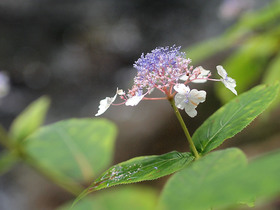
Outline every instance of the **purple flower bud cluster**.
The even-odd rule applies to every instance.
[[[137,74],[134,80],[134,85],[129,92],[130,96],[138,95],[142,95],[144,90],[145,91],[149,92],[155,88],[161,89],[162,90],[176,84],[181,76],[186,74],[190,72],[191,68],[189,70],[188,66],[192,60],[184,58],[186,57],[184,52],[179,51],[181,47],[174,47],[160,47],[153,50],[145,55],[143,53],[141,56],[135,63],[134,66],[137,70]]]

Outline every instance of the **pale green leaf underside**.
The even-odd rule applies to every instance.
[[[265,85],[260,85],[240,95],[222,107],[206,120],[195,132],[193,136],[193,140],[197,149],[199,153],[204,154],[218,147],[221,143],[227,139],[232,137],[238,133],[254,120],[254,119],[266,109],[276,96],[279,90],[279,84],[269,86]]]
[[[103,119],[72,119],[63,121],[47,126],[43,127],[27,138],[24,142],[24,146],[28,154],[37,161],[40,166],[52,173],[78,181],[88,181],[97,174],[104,170],[111,163],[112,159],[115,138],[116,136],[116,128],[114,124],[107,120]]]
[[[12,139],[13,139],[18,142],[19,141],[21,141],[31,134],[37,129],[38,129],[43,122],[48,109],[50,104],[50,99],[47,97],[43,96],[31,104],[14,120],[11,126],[10,132]]]
[[[147,180],[153,180],[173,173],[183,168],[193,161],[194,157],[189,153],[180,153],[175,151],[161,155],[158,155],[137,157],[113,166],[102,174],[75,200],[74,204],[84,197],[90,192],[117,185],[124,184],[134,183]]]
[[[172,177],[168,182],[162,193],[160,201],[160,209],[163,210],[173,209],[174,205],[176,205],[176,209],[194,209],[198,210],[219,207],[223,207],[240,203],[249,203],[254,200],[258,200],[258,198],[269,199],[280,193],[280,184],[279,180],[280,174],[280,165],[278,164],[280,160],[280,151],[274,152],[266,155],[255,160],[247,166],[244,165],[245,158],[236,151],[231,149],[229,150],[214,152],[208,155],[200,161],[196,161],[189,167],[181,171]]]

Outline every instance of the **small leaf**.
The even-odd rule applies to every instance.
[[[222,107],[206,120],[195,132],[193,136],[193,140],[198,151],[202,154],[207,153],[219,146],[225,140],[232,137],[238,133],[248,125],[260,114],[268,107],[275,98],[279,90],[279,83],[270,86],[264,85],[260,85],[240,95]]]
[[[10,152],[6,151],[2,151],[0,154],[0,175],[1,175],[5,173],[9,170],[18,162],[18,158],[13,154]]]
[[[173,175],[168,181],[164,188],[160,197],[159,206],[159,210],[173,210],[175,206],[177,210],[183,210],[188,209],[203,210],[218,206],[235,203],[235,196],[231,196],[232,192],[228,194],[223,194],[223,190],[227,188],[228,183],[232,180],[227,179],[228,175],[233,173],[237,170],[240,170],[246,166],[247,160],[244,154],[238,149],[232,148],[214,152],[194,162],[188,167]]]
[[[101,191],[93,196],[89,196],[81,201],[71,209],[71,203],[68,203],[59,208],[58,210],[89,210],[93,209],[100,210],[100,209],[105,210],[124,210],[128,209],[139,210],[154,210],[156,206],[157,198],[157,191],[152,188],[135,186],[125,186],[118,188],[112,188],[105,191]]]
[[[52,124],[41,128],[26,139],[23,145],[27,154],[36,161],[39,165],[50,173],[75,180],[76,182],[83,181],[89,181],[92,177],[101,172],[111,163],[112,159],[115,138],[116,136],[116,128],[114,124],[107,120],[103,119],[71,119]]]
[[[183,168],[191,162],[195,158],[189,153],[181,153],[174,151],[169,153],[157,156],[147,156],[137,157],[127,161],[115,165],[106,171],[98,178],[75,200],[74,204],[77,202],[89,193],[98,190],[121,184],[134,183],[147,180],[153,180],[173,173]]]
[[[50,104],[50,99],[47,97],[43,96],[28,106],[13,122],[11,126],[10,132],[12,139],[16,140],[18,142],[22,141],[24,139],[32,133],[37,129],[38,129],[43,122],[48,109]]]

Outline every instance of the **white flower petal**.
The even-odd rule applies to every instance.
[[[216,67],[219,75],[222,77],[221,81],[222,81],[226,88],[227,88],[232,91],[235,95],[237,95],[237,91],[235,89],[236,85],[236,81],[230,77],[228,77],[228,75],[225,69],[220,65]]]
[[[232,91],[235,95],[237,95],[237,91],[235,90],[236,84],[235,80],[229,77],[228,76],[227,80],[221,79],[221,80],[225,86],[227,88]]]
[[[95,116],[99,116],[105,112],[115,100],[118,94],[118,92],[121,90],[118,90],[118,87],[116,93],[113,97],[107,97],[104,99],[100,101],[99,109],[97,113],[96,115],[95,113]]]
[[[196,83],[204,83],[206,82],[208,77],[210,73],[210,71],[208,70],[206,70],[201,66],[197,67],[193,70],[193,71],[190,77],[186,75],[181,76],[179,79],[183,81],[191,80],[191,82]]]
[[[175,106],[180,109],[183,110],[185,108],[185,104],[186,96],[178,93],[179,94],[176,94],[174,99],[175,101]]]
[[[145,95],[142,95],[138,96],[134,96],[128,99],[125,104],[127,106],[135,106],[142,100]]]
[[[226,70],[222,67],[224,66],[219,65],[217,66],[216,67],[217,71],[220,76],[224,79],[226,79],[227,75],[227,74]]]
[[[200,67],[196,67],[199,69],[200,73],[197,77],[198,78],[192,81],[194,83],[204,83],[206,82],[208,77],[211,72],[209,70],[205,70],[202,66],[198,66]]]
[[[125,92],[121,89],[118,90],[117,88],[117,94],[120,95],[125,95]]]
[[[98,116],[102,114],[109,108],[111,104],[115,101],[117,94],[113,97],[107,97],[104,99],[100,101],[99,109],[97,113],[97,114],[94,115],[97,116]]]
[[[197,115],[197,111],[195,109],[198,105],[200,103],[204,102],[206,97],[206,92],[202,90],[203,91],[199,91],[195,89],[192,90],[186,94],[177,93],[174,98],[176,107],[180,109],[185,109],[185,111],[190,117],[194,117]]]
[[[202,90],[203,91],[199,91],[196,89],[192,89],[190,93],[189,99],[192,104],[193,102],[194,106],[196,103],[196,107],[199,103],[203,103],[205,101],[206,97],[206,92]]]
[[[194,109],[187,110],[187,108],[185,111],[189,116],[193,118],[194,117],[197,115],[197,111]]]
[[[185,75],[184,75],[179,78],[179,79],[183,81],[187,81],[189,78],[189,76]]]
[[[189,93],[190,92],[190,88],[189,87],[184,85],[184,84],[179,83],[174,86],[175,91],[176,91],[180,94],[185,95]]]

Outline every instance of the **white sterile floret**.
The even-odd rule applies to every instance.
[[[95,116],[98,116],[104,113],[110,106],[115,100],[118,94],[119,95],[123,95],[124,93],[122,89],[118,90],[118,87],[116,93],[113,97],[107,97],[104,99],[100,101],[99,109],[96,115],[95,113]]]
[[[128,99],[125,104],[127,106],[135,106],[142,100],[145,95],[142,95],[138,96],[134,96]]]
[[[125,92],[121,89],[118,90],[117,88],[117,94],[120,95],[125,95]]]
[[[197,115],[197,111],[195,109],[198,105],[200,103],[204,102],[206,98],[206,92],[204,91],[199,91],[196,89],[192,89],[191,91],[189,87],[184,85],[185,84],[178,84],[174,86],[174,89],[178,92],[175,96],[175,105],[180,109],[185,109],[185,111],[190,117],[194,117]]]
[[[227,88],[232,91],[235,95],[237,95],[237,91],[235,89],[236,85],[236,81],[230,77],[228,77],[228,75],[225,69],[220,65],[216,66],[218,74],[222,77],[221,81],[225,86]]]
[[[180,80],[185,81],[189,80],[194,83],[204,83],[206,82],[208,77],[210,76],[210,71],[208,70],[206,70],[201,66],[197,67],[193,70],[191,77],[190,75],[190,77],[186,75],[181,76],[180,79]]]

